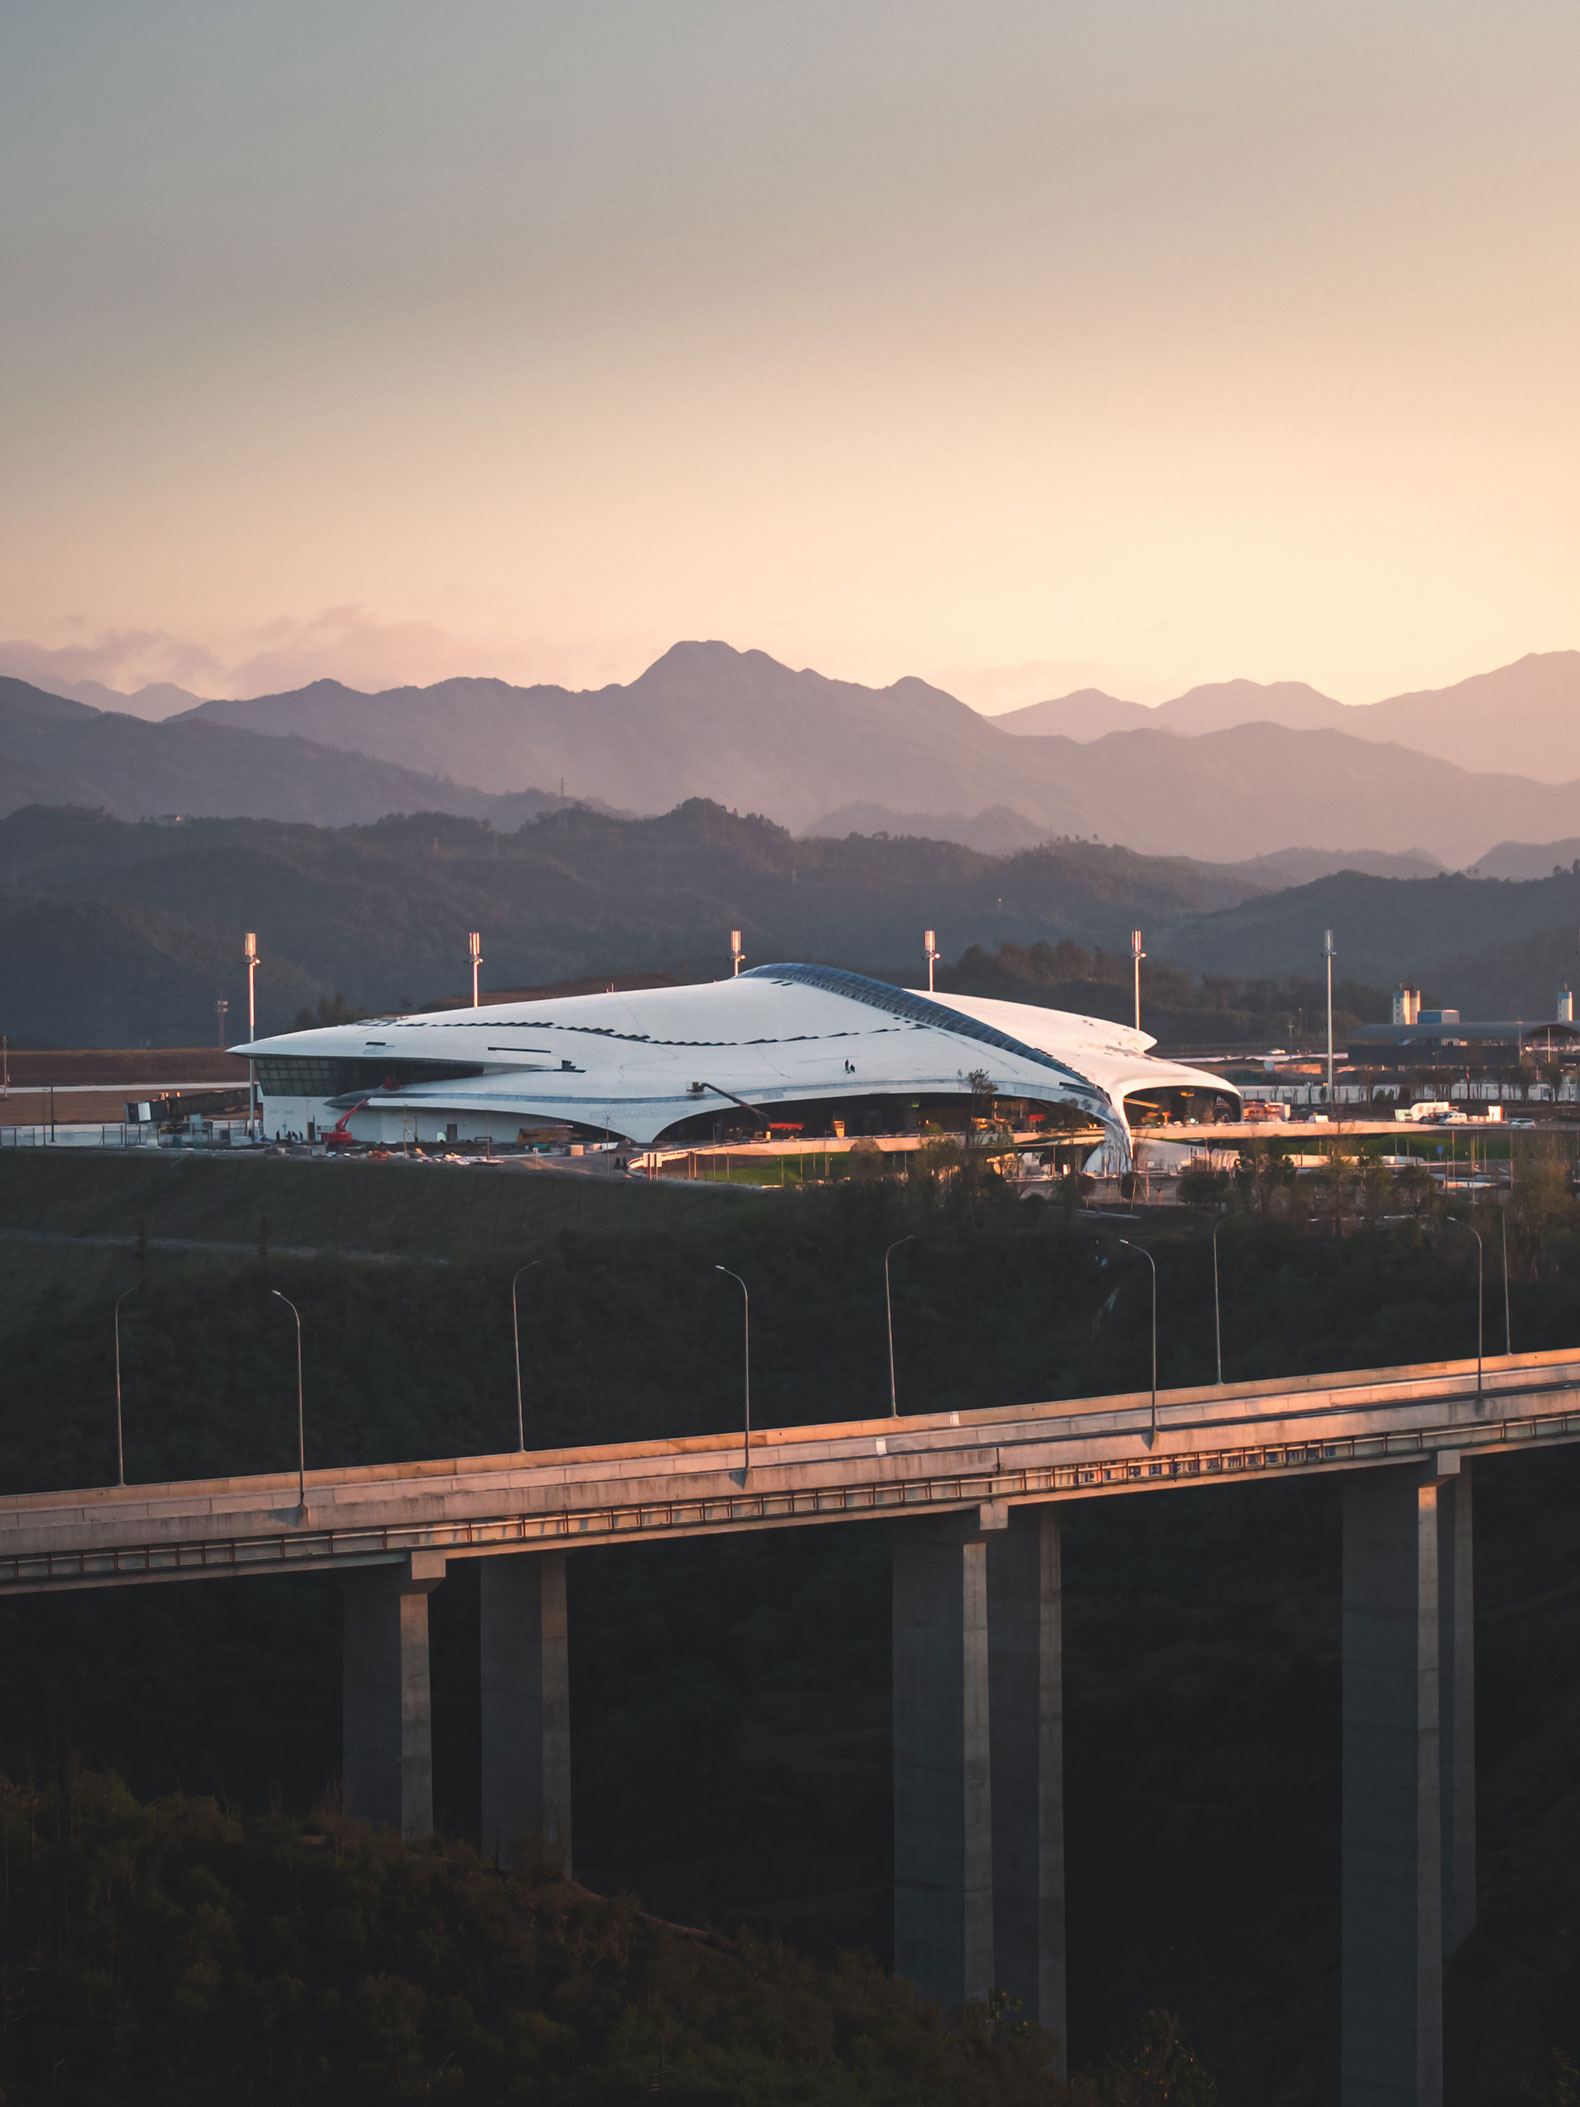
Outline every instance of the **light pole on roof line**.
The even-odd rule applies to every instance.
[[[248,1038],[249,1044],[256,1038],[255,1004],[255,975],[258,962],[257,941],[255,932],[247,932],[244,937],[244,960],[247,970]],[[249,1055],[249,1109],[248,1128],[249,1138],[254,1137],[258,1126],[258,1119],[255,1060]]]
[[[927,961],[928,979],[928,990],[930,994],[935,993],[935,968],[938,951],[935,930],[929,929],[924,932],[924,950]]]
[[[1331,1108],[1334,1098],[1334,1051],[1332,979],[1333,975],[1334,942],[1332,929],[1324,931],[1324,952],[1326,969],[1327,1043],[1327,1099]]]

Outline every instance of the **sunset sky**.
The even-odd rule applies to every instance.
[[[678,637],[718,637],[865,682],[919,673],[990,709],[1090,684],[1146,701],[1225,677],[1300,678],[1357,703],[1580,642],[1580,11],[1571,0],[1209,0],[424,0],[12,1],[0,28],[1,665],[243,693],[331,674],[368,687],[465,671],[585,685],[629,677]]]

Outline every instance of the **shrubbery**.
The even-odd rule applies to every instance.
[[[604,1901],[531,1865],[504,1875],[449,1839],[411,1846],[322,1812],[307,1823],[231,1814],[208,1798],[136,1802],[115,1777],[78,1773],[42,1792],[0,1781],[3,1858],[0,2079],[11,2107],[64,2098],[81,2107],[252,2107],[252,2103],[533,2102],[535,2107],[648,2100],[756,2107],[1212,2107],[1216,2092],[1167,2016],[1152,2015],[1134,2042],[1068,2089],[1051,2076],[1052,2038],[1004,2006],[970,2008],[956,2026],[863,1955],[822,1966],[770,1940],[687,1931],[645,1914],[627,1896]]]

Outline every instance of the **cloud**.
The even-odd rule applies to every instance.
[[[428,621],[385,622],[353,604],[329,608],[306,620],[281,618],[255,633],[228,675],[232,694],[251,695],[295,689],[317,678],[334,678],[356,688],[373,691],[404,685],[425,685],[462,674],[501,674],[503,662],[519,657],[519,651],[492,640],[462,638]]]
[[[351,604],[326,609],[307,618],[281,617],[259,626],[197,640],[157,630],[105,629],[52,645],[19,639],[0,642],[0,670],[54,692],[68,693],[89,682],[128,696],[147,686],[169,683],[204,697],[233,697],[287,691],[327,676],[365,691],[429,683],[467,673],[522,677],[522,662],[538,656],[531,649],[499,638],[462,637],[428,621],[390,622]]]
[[[93,637],[51,647],[27,640],[0,641],[0,670],[53,692],[63,692],[83,682],[94,682],[128,695],[147,685],[169,682],[203,696],[223,693],[226,673],[220,658],[210,648],[152,630],[102,630]]]

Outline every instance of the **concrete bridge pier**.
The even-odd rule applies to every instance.
[[[508,1863],[512,1843],[521,1836],[540,1836],[560,1850],[566,1875],[571,1873],[571,1786],[565,1552],[495,1555],[481,1561],[482,1849],[499,1863]]]
[[[1355,1473],[1344,1489],[1343,1600],[1341,2098],[1344,2107],[1440,2107],[1443,2098],[1442,1963],[1475,1921],[1475,1863],[1471,1511],[1470,1480],[1454,1453],[1420,1466]]]
[[[1058,2075],[1067,2074],[1065,1955],[1062,1702],[1062,1592],[1060,1511],[1052,1504],[1011,1509],[1008,1526],[988,1539],[988,1578],[994,1958],[994,1984],[1019,1999],[1022,2014],[1059,2036]]]
[[[1474,1691],[1474,1611],[1471,1464],[1460,1459],[1458,1472],[1439,1479],[1437,1515],[1441,1780],[1441,1869],[1444,1958],[1454,1955],[1476,1924],[1476,1781]]]
[[[357,1568],[344,1577],[342,1599],[343,1788],[346,1812],[414,1839],[432,1834],[432,1718],[428,1638],[428,1595],[445,1575],[443,1552],[410,1552],[398,1565]]]
[[[893,1532],[894,1971],[949,2009],[986,1997],[994,1981],[992,1785],[989,1748],[988,1533],[1007,1519],[1003,1508],[985,1508],[957,1516],[897,1523]]]

